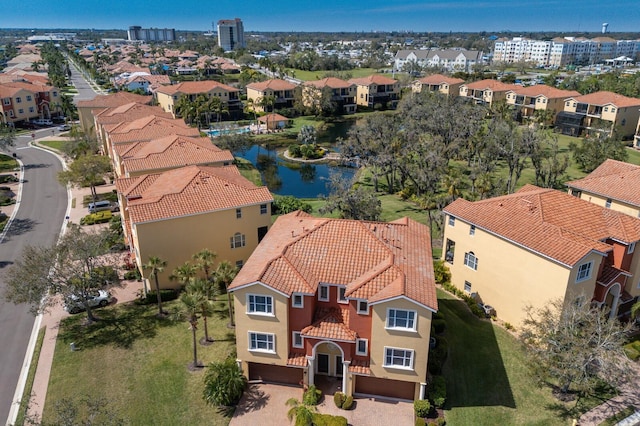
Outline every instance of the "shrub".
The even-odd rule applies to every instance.
[[[227,406],[234,405],[240,400],[247,383],[247,379],[243,374],[234,357],[230,357],[222,362],[212,363],[208,366],[204,380],[205,384],[205,388],[203,392],[203,398],[207,404]]]
[[[446,384],[444,376],[433,376],[431,383],[429,385],[429,391],[428,389],[429,398],[433,403],[435,407],[439,408],[443,408],[446,398]]]
[[[436,283],[445,286],[445,284],[450,284],[451,277],[451,273],[448,268],[445,264],[445,262],[441,260],[433,261],[434,267],[434,276]]]
[[[447,423],[446,422],[445,418],[441,417],[438,418],[433,420],[431,420],[426,424],[429,426],[443,426]]]
[[[300,145],[297,144],[293,144],[289,146],[288,151],[290,156],[294,158],[298,158],[302,156],[301,152]]]
[[[634,361],[638,360],[640,357],[640,341],[636,341],[627,344],[623,346],[624,351],[628,358]]]
[[[80,225],[90,225],[109,222],[112,218],[113,214],[109,211],[101,211],[95,213],[84,216],[80,221]]]
[[[18,178],[13,175],[9,175],[5,174],[6,175],[0,175],[0,183],[17,182],[18,182]]]
[[[134,270],[129,270],[124,273],[124,280],[137,280],[141,279],[141,275],[139,271],[136,269]]]
[[[333,397],[334,401],[335,404],[337,408],[342,408],[343,403],[344,404],[346,397],[346,396],[344,393],[340,392],[336,392]]]
[[[446,360],[448,353],[448,345],[446,339],[440,337],[436,337],[437,343],[436,347],[429,351],[428,362],[428,370],[431,374],[436,375],[441,374],[443,365]]]
[[[273,203],[272,213],[275,215],[280,214],[286,214],[292,212],[296,210],[301,210],[308,213],[312,212],[312,206],[308,203],[306,203],[292,196],[276,196]]]
[[[151,291],[147,293],[146,297],[143,295],[135,302],[142,305],[153,304],[157,303],[156,291]],[[178,291],[170,289],[166,289],[164,290],[160,290],[160,297],[163,302],[174,300],[178,298]]]
[[[415,420],[415,426],[425,426],[426,424],[425,419],[418,417]]]
[[[429,401],[427,400],[415,400],[414,403],[414,407],[415,415],[420,418],[424,418],[428,416],[428,415],[431,410],[431,405]]]
[[[352,408],[353,404],[353,397],[351,396],[347,396],[341,408],[345,410],[349,410]]]
[[[513,325],[512,326],[509,322],[505,322],[504,325],[504,327],[508,330],[513,330],[515,329]]]
[[[314,426],[349,426],[346,418],[342,416],[334,416],[327,414],[314,413],[312,418],[312,422]]]
[[[439,319],[444,319],[444,314],[440,311],[438,311],[432,314],[432,320]]]
[[[435,334],[439,334],[443,333],[446,327],[446,323],[445,320],[441,319],[437,319],[432,321],[432,325],[434,329]]]
[[[312,385],[304,392],[303,399],[303,404],[308,405],[314,406],[318,404],[320,400],[322,395],[322,391],[314,386],[316,385]]]

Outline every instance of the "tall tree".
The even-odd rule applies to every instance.
[[[330,185],[331,191],[329,195],[324,197],[326,203],[320,210],[320,214],[326,214],[338,210],[341,218],[360,220],[370,220],[375,221],[380,219],[381,211],[381,202],[374,192],[360,185],[355,184],[350,180],[344,179],[335,174],[330,177]]]
[[[207,248],[204,248],[192,256],[196,266],[201,269],[204,274],[207,281],[212,281],[211,270],[215,262],[217,256],[216,252],[214,252]],[[208,293],[206,297],[210,298]]]
[[[235,325],[233,310],[233,301],[230,293],[228,290],[229,285],[230,285],[238,272],[238,268],[226,260],[219,262],[214,274],[216,283],[219,285],[220,290],[226,291],[228,302],[228,310],[230,321],[230,326],[234,327]]]
[[[15,128],[5,123],[0,122],[0,150],[6,150],[10,148],[15,146],[15,141],[16,135]]]
[[[205,298],[204,294],[191,287],[187,287],[187,291],[183,292],[180,297],[180,303],[181,301],[184,316],[189,323],[192,334],[192,342],[193,360],[190,366],[192,368],[198,368],[200,364],[197,357],[197,337],[196,335],[198,323],[198,314],[200,310],[201,303]]]
[[[158,312],[158,316],[163,316],[164,312],[162,309],[162,302],[158,274],[163,272],[165,267],[167,266],[167,262],[156,256],[150,256],[147,263],[143,265],[143,269],[149,270],[149,278],[153,278],[155,286],[157,300]]]
[[[584,172],[589,173],[599,166],[603,162],[608,158],[621,161],[625,161],[628,156],[626,148],[626,143],[619,138],[614,131],[612,136],[607,130],[596,130],[586,137],[579,143],[571,142],[569,147],[573,155],[574,160]]]
[[[629,378],[630,369],[625,363],[623,348],[631,324],[624,325],[615,318],[611,318],[607,309],[591,308],[589,298],[582,298],[573,303],[565,303],[561,300],[554,300],[539,309],[527,308],[527,316],[522,326],[521,337],[528,349],[529,364],[535,375],[543,380],[558,381],[561,393],[576,391],[582,396],[594,389],[596,384],[603,381],[612,386],[616,386]]]
[[[58,243],[48,246],[28,246],[7,272],[5,278],[6,288],[4,296],[8,301],[18,304],[28,304],[32,313],[46,311],[62,300],[74,299],[86,309],[88,321],[92,322],[96,320],[88,301],[96,291],[121,284],[113,270],[118,264],[118,256],[109,253],[109,231],[85,232],[78,226],[71,226]],[[52,297],[59,294],[61,298]]]
[[[209,298],[215,290],[214,290],[211,282],[203,279],[196,279],[188,284],[186,290],[188,292],[193,292],[202,294],[204,297],[197,299],[197,303],[200,314],[203,320],[204,330],[204,337],[203,344],[207,344],[214,341],[210,337],[208,331],[208,322],[207,318],[213,314],[213,308],[211,300]]]
[[[105,175],[111,171],[111,163],[108,157],[100,155],[82,155],[70,164],[68,170],[64,170],[58,173],[58,180],[64,185],[70,185],[78,187],[90,187],[91,192],[94,202],[97,198],[96,185],[103,182]]]
[[[170,277],[172,279],[177,281],[185,287],[194,281],[196,277],[197,273],[197,266],[194,265],[187,261],[174,269]]]

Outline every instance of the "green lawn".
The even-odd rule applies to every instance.
[[[54,405],[63,397],[77,399],[83,396],[97,396],[106,398],[110,409],[133,425],[228,425],[229,417],[214,407],[207,406],[202,398],[204,370],[190,372],[186,367],[192,359],[191,344],[191,333],[186,321],[179,321],[172,315],[165,319],[156,318],[157,307],[128,304],[115,307],[108,307],[95,312],[102,320],[90,326],[83,325],[86,314],[78,314],[63,321],[56,347],[43,419],[49,424],[55,421]],[[226,327],[228,321],[226,303],[216,301],[215,314],[209,321],[209,333],[216,341],[210,346],[198,346],[198,357],[205,364],[215,361],[220,361],[235,352],[235,338],[233,332]],[[178,309],[179,301],[165,303],[165,309],[174,312]],[[70,342],[75,342],[78,351],[70,351]],[[197,336],[202,337],[202,321]]]
[[[317,71],[307,71],[296,69],[287,69],[287,73],[290,75],[294,75],[296,79],[306,81],[319,80],[325,77],[326,72],[334,73],[336,71],[325,71],[321,70]],[[370,68],[354,68],[356,69],[341,71],[340,73],[347,75],[347,74],[351,75],[351,78],[355,78],[366,77],[372,74],[376,74],[378,69]]]
[[[454,298],[444,291],[438,290],[439,309],[444,315],[447,326],[444,335],[448,343],[449,354],[443,370],[447,385],[447,401],[445,407],[447,424],[456,425],[569,425],[571,421],[565,414],[564,406],[558,406],[558,402],[552,395],[549,387],[537,387],[535,378],[530,375],[525,365],[525,352],[523,347],[510,333],[486,320],[480,320],[470,313],[465,303]]]
[[[38,142],[39,144],[54,150],[60,151],[65,141],[59,140],[46,140],[48,141],[44,141]]]
[[[7,171],[7,170],[11,171],[15,169],[15,168],[19,166],[16,160],[12,157],[8,155],[0,154],[0,171]]]

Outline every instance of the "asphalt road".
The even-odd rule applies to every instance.
[[[68,203],[67,189],[57,182],[57,173],[63,169],[60,161],[52,154],[44,150],[27,146],[33,138],[30,134],[17,137],[15,151],[24,166],[24,170],[21,200],[15,218],[7,232],[4,240],[0,242],[0,419],[8,419],[9,413],[24,360],[35,319],[26,306],[7,303],[2,295],[4,291],[3,272],[19,257],[26,246],[49,245],[56,241],[63,223]],[[95,98],[96,93],[78,70],[72,65],[72,82],[78,91],[73,101]],[[51,135],[52,129],[35,130],[35,138]]]
[[[17,206],[17,213],[3,240],[0,244],[0,294],[4,292],[3,272],[18,258],[27,245],[49,245],[55,242],[61,229],[68,202],[67,189],[58,183],[56,175],[63,168],[59,160],[52,154],[43,150],[26,146],[33,137],[30,135],[17,137],[15,150],[24,167],[21,202]],[[26,305],[16,305],[5,302],[4,298],[0,296],[0,340],[1,344],[0,355],[0,419],[7,419],[35,319]],[[36,130],[36,137],[48,135],[50,130]]]

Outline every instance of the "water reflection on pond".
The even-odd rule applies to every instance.
[[[329,191],[327,184],[331,173],[337,173],[346,178],[352,178],[358,169],[339,166],[328,163],[310,163],[292,162],[279,158],[275,149],[267,149],[259,145],[255,145],[245,153],[238,153],[237,155],[247,159],[260,171],[264,183],[272,193],[280,195],[291,195],[301,198],[316,198],[320,195],[328,195]]]

